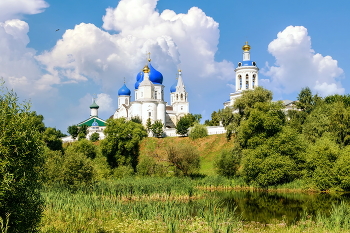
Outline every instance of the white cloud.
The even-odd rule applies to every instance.
[[[101,93],[97,95],[96,103],[100,106],[99,111],[100,112],[104,113],[108,113],[108,114],[112,115],[116,109],[115,108],[114,103],[113,105],[113,100],[108,94],[104,93]]]
[[[0,22],[2,22],[11,19],[16,19],[20,18],[24,14],[36,14],[41,12],[46,8],[49,6],[44,0],[1,0],[0,3]]]
[[[125,77],[129,88],[132,89],[135,82],[134,78],[146,63],[146,52],[151,52],[152,63],[155,68],[162,72],[169,85],[174,82],[177,68],[182,68],[186,85],[196,85],[205,88],[213,87],[217,79],[226,80],[230,79],[234,73],[233,63],[227,61],[217,62],[214,59],[219,39],[219,24],[197,7],[193,7],[185,14],[177,14],[173,11],[167,9],[160,13],[156,9],[157,0],[121,0],[116,8],[108,8],[103,19],[103,28],[107,30],[114,30],[119,33],[114,34],[104,31],[92,24],[81,23],[74,28],[65,32],[61,40],[59,40],[53,49],[36,57],[42,63],[53,76],[60,78],[62,82],[82,82],[91,79],[103,86],[105,92],[112,92],[121,86],[123,77]],[[204,78],[210,83],[198,82]]]
[[[307,86],[309,87],[323,96],[337,93],[341,94],[344,93],[344,89],[338,80],[343,74],[343,70],[337,66],[337,61],[330,56],[323,56],[311,49],[311,39],[305,27],[301,26],[289,26],[277,34],[277,38],[270,43],[267,50],[275,57],[276,61],[275,66],[267,66],[263,74],[272,78],[270,84],[274,90],[278,90],[283,92],[290,93],[296,91],[300,91],[300,89]]]

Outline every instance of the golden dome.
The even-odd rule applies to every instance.
[[[243,51],[249,51],[251,49],[250,44],[249,46],[247,41],[245,42],[246,44],[242,47]]]
[[[143,69],[144,74],[145,73],[149,73],[150,71],[149,67],[147,66],[149,65],[145,65]]]

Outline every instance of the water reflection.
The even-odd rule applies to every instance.
[[[288,223],[293,223],[299,220],[301,216],[306,214],[310,215],[314,215],[318,212],[328,215],[333,203],[339,203],[342,201],[349,203],[350,202],[350,198],[349,194],[339,195],[333,195],[325,193],[317,194],[287,193],[256,192],[238,191],[233,191],[231,192],[216,192],[212,194],[217,197],[221,207],[234,211],[241,216],[243,221],[255,221],[265,223],[270,223],[275,219],[280,220],[284,219]]]

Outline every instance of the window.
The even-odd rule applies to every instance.
[[[183,94],[181,94],[181,100],[183,100]]]
[[[238,76],[239,80],[239,90],[243,89],[242,88],[242,79],[241,75]]]
[[[157,91],[155,91],[155,99],[157,99]]]
[[[151,117],[151,112],[149,112],[149,117]]]
[[[255,87],[255,83],[256,75],[254,73],[252,81],[252,87],[254,88]]]
[[[178,101],[178,94],[176,94],[176,98]]]
[[[128,105],[128,99],[125,99],[125,104]]]
[[[183,106],[181,106],[181,110],[183,110]]]
[[[246,89],[249,89],[249,81],[246,81]]]

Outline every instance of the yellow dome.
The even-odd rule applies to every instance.
[[[249,51],[251,47],[250,48],[250,44],[249,46],[247,41],[246,44],[242,47],[243,51]]]
[[[149,73],[150,69],[149,69],[148,65],[145,65],[143,69],[144,74],[145,73]]]

